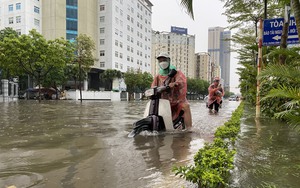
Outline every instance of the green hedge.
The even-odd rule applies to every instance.
[[[239,106],[232,114],[231,119],[218,128],[215,133],[215,140],[211,143],[205,143],[205,146],[198,151],[194,157],[194,165],[187,166],[173,167],[173,172],[188,181],[195,183],[202,188],[211,188],[224,187],[228,185],[228,181],[230,176],[230,170],[234,168],[234,155],[236,151],[233,146],[240,130],[240,120],[244,110],[244,104],[242,101]]]

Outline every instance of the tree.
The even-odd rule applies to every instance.
[[[75,73],[74,77],[78,75],[78,79],[80,83],[79,90],[80,88],[80,100],[82,103],[82,95],[81,80],[82,82],[85,77],[86,79],[87,74],[91,67],[92,66],[94,65],[94,61],[96,60],[93,55],[93,53],[95,49],[95,44],[93,40],[88,36],[85,34],[80,34],[76,39],[76,40],[74,43],[76,55],[74,63],[74,67],[78,67],[78,74]]]
[[[101,75],[101,79],[102,78],[107,81],[109,82],[109,86],[108,90],[112,90],[112,83],[115,78],[121,78],[122,76],[122,75],[121,71],[113,69],[109,69],[105,70]]]
[[[299,60],[295,62],[290,64],[291,65],[286,65],[276,64],[268,66],[267,68],[263,70],[260,76],[260,79],[264,79],[268,81],[268,85],[274,83],[274,79],[277,85],[272,87],[267,94],[262,99],[262,101],[272,101],[276,100],[278,104],[278,108],[274,110],[274,104],[272,107],[275,113],[274,116],[280,118],[287,120],[290,125],[296,126],[300,126],[300,115],[299,117],[300,109],[300,65]]]
[[[40,93],[40,89],[41,83],[51,71],[62,69],[66,66],[66,63],[72,61],[72,52],[68,42],[62,39],[58,39],[52,40],[47,41],[44,37],[35,30],[31,30],[28,35],[22,35],[16,38],[5,38],[3,43],[2,41],[0,44],[1,53],[0,51],[0,56],[12,66],[8,67],[11,72],[16,72],[20,74],[27,74],[32,77],[36,80],[39,87],[39,102],[41,98]]]
[[[10,37],[10,36],[14,37],[18,37],[18,33],[13,29],[9,27],[5,27],[7,28],[0,30],[0,41],[3,41],[5,37]]]
[[[12,73],[13,75],[11,76],[16,76],[16,73],[14,73],[10,72],[10,67],[12,66],[6,59],[3,54],[2,55],[2,57],[0,53],[1,58],[0,61],[0,77],[4,79],[9,79],[11,75]],[[14,39],[12,38],[17,38],[18,36],[17,32],[11,28],[6,28],[2,30],[0,30],[0,42],[4,42],[4,39],[7,38]],[[3,52],[4,49],[1,49],[2,53]]]
[[[132,94],[135,92],[136,85],[138,84],[138,80],[135,72],[133,71],[129,71],[124,74],[124,79],[127,89],[128,94],[129,92],[129,102],[131,99]]]
[[[141,74],[141,79],[139,84],[138,85],[139,89],[143,92],[145,92],[145,90],[150,88],[151,86],[152,81],[153,83],[153,77],[150,73],[146,72],[145,72]]]
[[[134,92],[144,92],[146,89],[151,87],[151,84],[153,80],[153,78],[151,74],[146,72],[142,73],[139,71],[133,72],[135,71],[129,71],[124,74],[124,80],[127,87],[127,91],[129,94],[129,100],[131,100],[131,97]]]
[[[192,19],[194,19],[193,4],[193,0],[181,0],[181,6],[185,8],[188,14],[189,15],[190,15]]]

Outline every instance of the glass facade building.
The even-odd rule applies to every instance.
[[[78,34],[78,0],[66,0],[66,39],[69,40],[75,40]]]

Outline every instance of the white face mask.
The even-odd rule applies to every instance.
[[[167,69],[169,66],[169,62],[165,61],[163,61],[159,63],[160,68],[163,69]]]

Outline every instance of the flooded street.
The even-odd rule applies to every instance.
[[[183,165],[191,163],[194,155],[203,145],[205,141],[210,141],[216,128],[230,118],[231,112],[238,106],[239,102],[225,102],[218,116],[209,114],[204,102],[200,101],[191,102],[191,107],[193,118],[193,132],[179,133],[169,133],[153,136],[138,136],[134,138],[126,137],[132,128],[132,123],[141,118],[147,101],[133,102],[111,102],[85,101],[81,104],[74,101],[44,101],[40,104],[36,101],[20,101],[16,102],[1,103],[0,137],[1,141],[0,148],[0,188],[12,185],[19,187],[51,188],[56,187],[76,188],[87,187],[124,187],[166,187],[191,186],[181,178],[175,176],[171,170],[174,165]]]
[[[196,187],[190,183],[174,175],[171,170],[173,166],[192,164],[194,154],[203,146],[204,142],[212,140],[215,129],[229,119],[233,110],[240,104],[235,101],[225,101],[223,106],[218,115],[209,114],[204,101],[191,101],[191,107],[193,119],[193,131],[180,133],[168,132],[160,135],[127,137],[128,133],[132,130],[132,123],[138,120],[142,117],[146,101],[130,102],[113,102],[85,101],[81,104],[74,101],[44,101],[40,104],[36,101],[24,101],[1,103],[0,108],[1,115],[0,124],[0,188],[14,185],[18,188],[30,187],[37,188],[80,188],[84,187],[93,188],[106,188],[159,187],[163,188],[184,187]],[[299,135],[286,128],[268,120],[260,122],[259,130],[253,118],[253,113],[247,110],[248,114],[243,121],[241,137],[237,143],[238,149],[236,160],[237,166],[234,172],[232,187],[260,187],[265,182],[277,181],[283,183],[278,185],[290,185],[281,187],[296,187],[293,185],[299,185],[300,145]],[[270,123],[275,125],[270,127]]]

